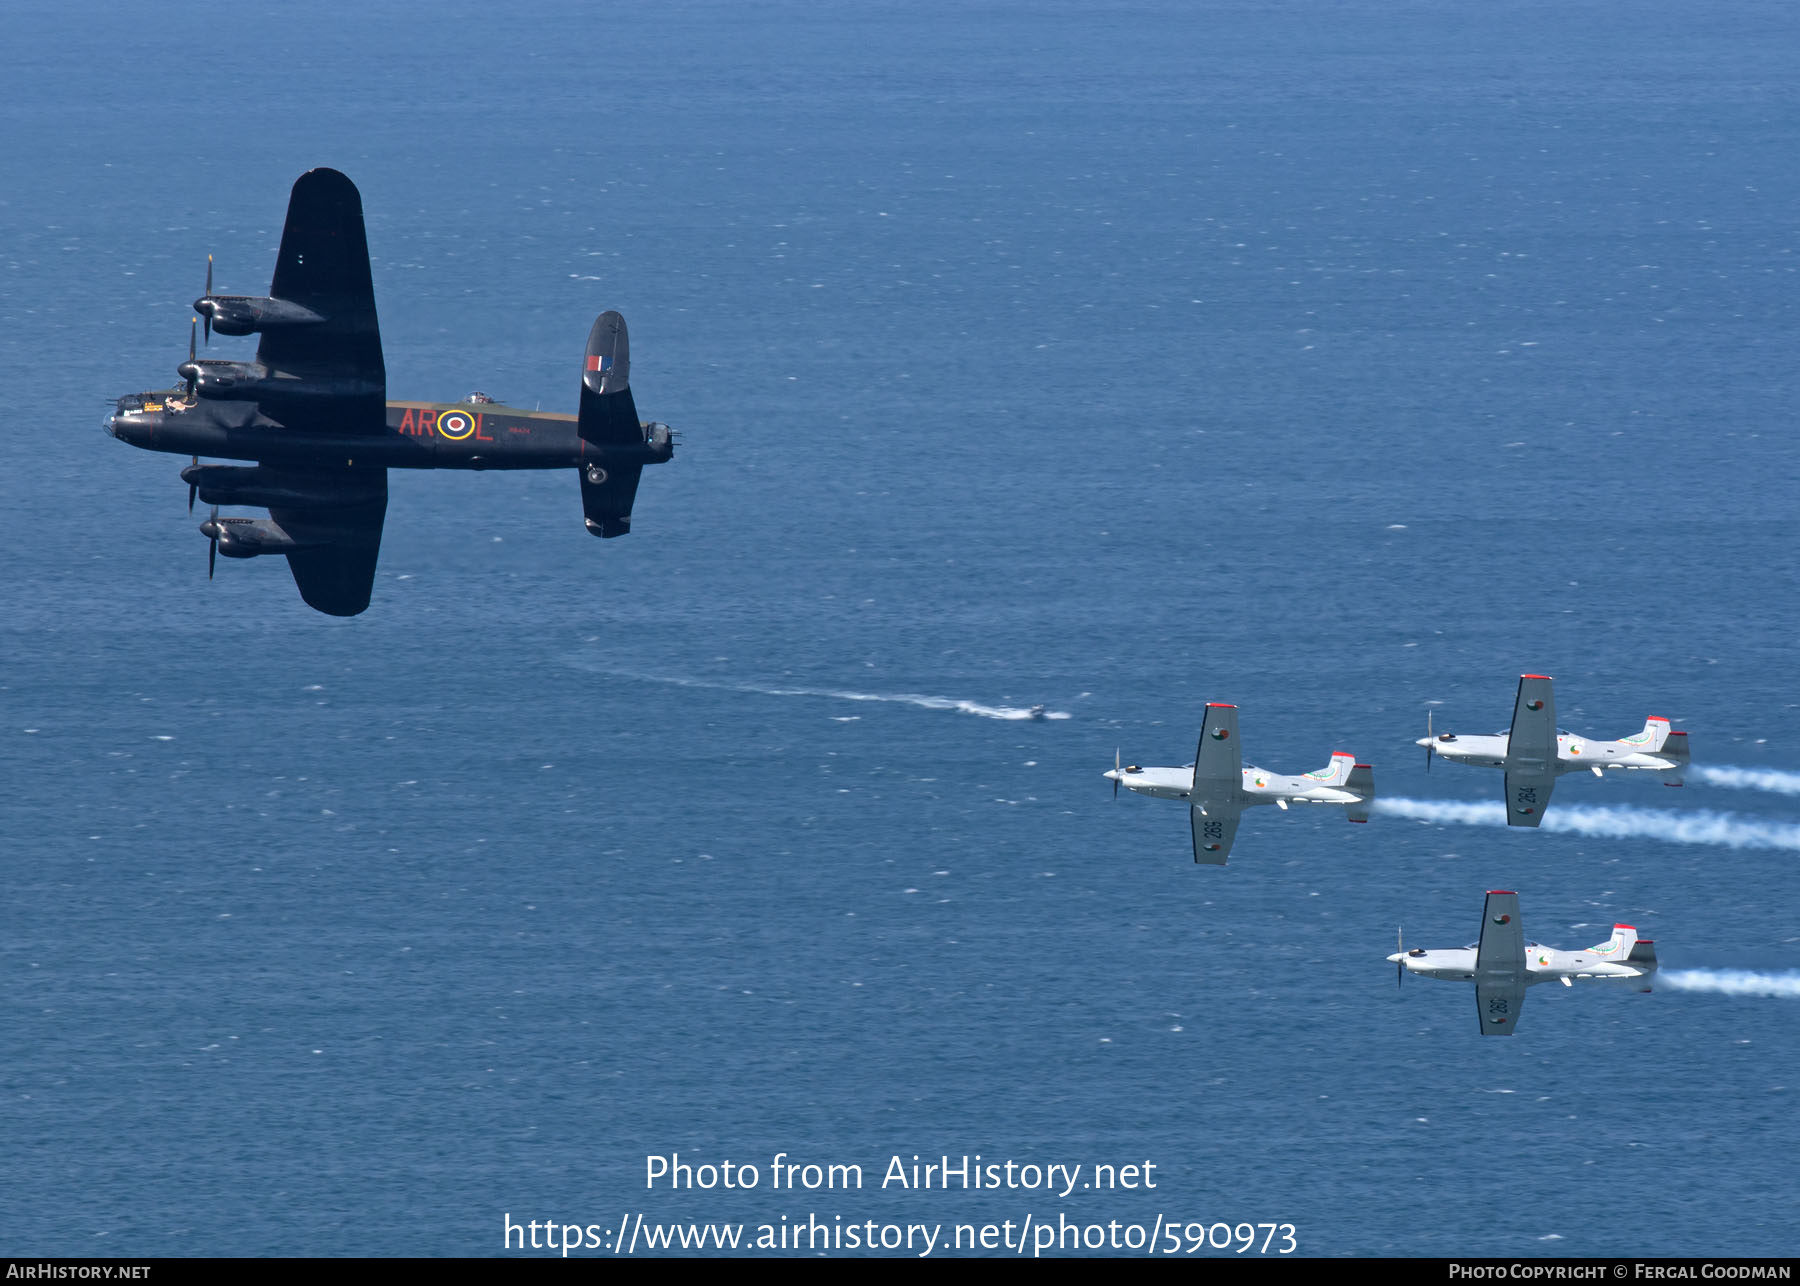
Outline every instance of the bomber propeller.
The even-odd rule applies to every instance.
[[[207,523],[202,525],[202,531],[209,536],[209,554],[208,573],[209,581],[213,579],[219,541],[219,529],[218,507],[215,503],[212,507],[210,517]]]
[[[203,296],[195,302],[194,308],[205,318],[205,341],[209,346],[211,325],[216,306],[212,300],[213,288],[213,256],[209,253],[205,288]]]
[[[191,480],[189,492],[188,507],[190,515],[193,511],[197,495],[197,482]],[[197,468],[199,463],[197,455],[191,457],[191,464]]]
[[[178,367],[177,373],[185,379],[187,396],[190,400],[196,396],[199,370],[196,358],[196,336],[195,329],[198,323],[197,317],[192,323],[190,329],[190,346],[187,360]]]

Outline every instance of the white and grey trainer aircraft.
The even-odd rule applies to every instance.
[[[1521,675],[1511,729],[1491,735],[1431,734],[1429,712],[1427,736],[1415,742],[1428,750],[1427,769],[1434,755],[1453,761],[1505,769],[1506,822],[1511,826],[1539,826],[1558,775],[1586,771],[1602,776],[1606,770],[1639,770],[1665,773],[1664,785],[1681,786],[1689,758],[1686,732],[1671,731],[1668,718],[1651,716],[1639,734],[1614,741],[1593,741],[1557,729],[1551,677],[1539,675]]]
[[[1397,980],[1409,973],[1434,978],[1475,982],[1480,1029],[1484,1035],[1511,1035],[1516,1028],[1528,986],[1557,980],[1569,987],[1575,982],[1627,982],[1637,991],[1651,992],[1651,979],[1658,966],[1653,940],[1639,938],[1634,926],[1617,924],[1609,941],[1584,950],[1566,951],[1546,947],[1524,939],[1517,893],[1509,891],[1489,891],[1486,897],[1479,943],[1460,949],[1401,949],[1387,959],[1397,964]]]
[[[1339,751],[1325,768],[1298,776],[1277,775],[1255,767],[1244,767],[1238,750],[1237,707],[1209,702],[1206,708],[1195,763],[1182,767],[1121,766],[1116,751],[1114,768],[1103,775],[1114,783],[1115,797],[1120,786],[1144,795],[1189,801],[1195,863],[1225,865],[1234,840],[1243,808],[1270,803],[1286,811],[1291,804],[1327,804],[1345,807],[1350,822],[1366,822],[1375,791],[1371,766],[1357,763],[1353,755]]]

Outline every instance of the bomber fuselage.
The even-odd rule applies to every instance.
[[[259,402],[203,396],[189,398],[184,388],[123,396],[106,426],[113,436],[132,445],[159,452],[294,466],[438,469],[548,469],[666,461],[672,452],[667,431],[650,424],[643,443],[604,446],[581,439],[576,415],[524,410],[490,402],[440,403],[386,402],[385,422],[378,431],[331,433],[291,430],[262,412]]]

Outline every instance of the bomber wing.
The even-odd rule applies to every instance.
[[[293,187],[271,288],[271,299],[296,304],[319,318],[300,325],[271,325],[262,332],[257,358],[275,376],[298,377],[315,386],[320,380],[342,384],[341,395],[315,395],[267,409],[288,428],[379,434],[385,427],[385,367],[381,348],[362,205],[356,186],[336,169],[318,168],[301,175]]]
[[[1556,720],[1551,677],[1538,675],[1521,675],[1507,747],[1505,766],[1506,820],[1509,825],[1536,827],[1540,823],[1554,786],[1557,756]]]
[[[353,616],[365,611],[370,602],[387,502],[386,471],[361,471],[354,492],[346,485],[343,491],[344,503],[330,506],[271,507],[271,516],[301,547],[286,552],[290,568],[303,600],[318,611],[335,616]]]

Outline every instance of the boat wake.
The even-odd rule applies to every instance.
[[[1608,838],[1643,838],[1675,843],[1720,846],[1735,849],[1774,849],[1800,852],[1800,823],[1754,821],[1729,813],[1704,810],[1678,812],[1614,806],[1556,804],[1544,815],[1542,830]],[[1501,802],[1457,802],[1378,797],[1371,806],[1375,812],[1427,822],[1504,827],[1506,818]]]
[[[883,703],[907,705],[930,710],[952,711],[1000,721],[1060,721],[1072,718],[1069,712],[1053,710],[1041,705],[1027,707],[987,704],[970,700],[911,693],[875,693],[811,687],[784,687],[667,676],[608,669],[599,672],[635,680],[683,687],[735,692],[773,697],[798,697],[867,703]]]

